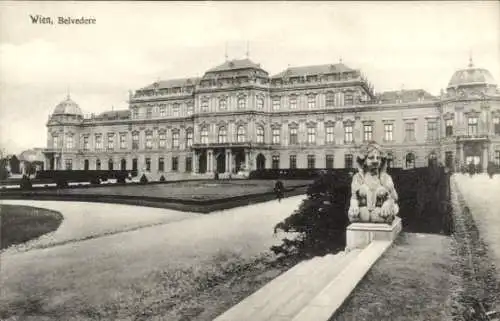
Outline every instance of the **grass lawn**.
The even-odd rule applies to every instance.
[[[63,216],[58,212],[45,209],[26,206],[10,205],[2,205],[0,207],[0,223],[1,227],[0,234],[0,249],[4,249],[12,245],[23,243],[41,236],[45,234],[56,230],[63,220]]]
[[[94,188],[80,188],[64,189],[58,190],[58,194],[68,194],[66,195],[85,194],[120,195],[162,197],[181,199],[220,199],[230,197],[268,192],[272,191],[274,187],[274,180],[233,180],[231,181],[189,181],[173,183],[148,185],[110,186]],[[289,180],[284,182],[285,188],[309,184],[312,180]],[[46,190],[47,193],[54,193],[54,190]],[[43,190],[37,190],[37,193],[43,193]]]
[[[366,275],[341,308],[330,321],[379,321],[414,320],[431,321],[446,320],[452,313],[452,299],[455,295],[460,284],[460,279],[457,275],[454,253],[454,243],[453,238],[439,235],[403,233]]]

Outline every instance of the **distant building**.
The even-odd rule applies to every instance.
[[[352,69],[343,63],[289,68],[272,77],[259,65],[248,59],[228,61],[207,71],[202,77],[158,81],[130,93],[129,108],[125,110],[109,111],[89,117],[84,117],[78,105],[69,97],[58,105],[49,117],[47,147],[44,151],[46,169],[135,169],[156,174],[167,172],[210,173],[236,172],[243,169],[278,168],[337,168],[352,167],[355,155],[361,143],[375,140],[385,148],[390,158],[391,166],[407,168],[426,166],[430,160],[437,160],[450,167],[472,162],[486,164],[489,159],[500,165],[500,93],[489,71],[474,67],[471,60],[469,67],[456,71],[452,76],[445,91],[438,98],[422,90],[401,90],[375,94],[373,87],[361,71]]]
[[[18,158],[20,162],[20,174],[27,174],[27,171],[31,166],[34,172],[44,169],[44,163],[45,157],[44,152],[45,148],[35,148],[27,150],[20,153]]]

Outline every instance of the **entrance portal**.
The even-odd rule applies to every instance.
[[[235,165],[234,171],[237,173],[244,167],[245,163],[245,155],[244,151],[236,151],[234,155]],[[249,169],[244,169],[247,170]]]
[[[206,151],[201,151],[199,155],[198,156],[198,172],[201,173],[206,173],[207,171],[207,156]]]
[[[265,169],[265,165],[266,159],[264,155],[262,154],[258,154],[256,158],[256,164],[257,170],[260,170]]]
[[[218,173],[225,173],[226,169],[225,163],[226,161],[225,153],[223,152],[221,152],[216,155],[216,169]]]

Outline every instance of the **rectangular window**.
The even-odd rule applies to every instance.
[[[151,172],[151,159],[149,158],[145,158],[145,166],[146,166],[145,170],[149,172],[150,170]]]
[[[95,140],[96,150],[101,150],[103,149],[102,134],[101,136],[100,134],[95,136]]]
[[[158,160],[158,171],[160,172],[164,172],[164,158],[162,157],[161,156]]]
[[[152,149],[152,132],[146,132],[146,149]]]
[[[498,166],[500,166],[500,151],[496,150],[498,151],[495,151],[495,164]]]
[[[410,141],[414,141],[415,139],[415,123],[411,122],[405,124],[405,140]]]
[[[350,144],[353,143],[353,128],[352,124],[345,124],[344,127],[344,141],[346,144]]]
[[[291,109],[296,109],[297,107],[297,96],[293,95],[291,95],[289,99],[290,110]]]
[[[191,102],[187,104],[187,115],[189,116],[193,114],[194,107],[192,103]]]
[[[334,167],[334,155],[328,154],[330,155],[326,155],[325,166],[328,169],[333,169]]]
[[[438,138],[437,122],[435,121],[429,121],[428,124],[427,131],[428,135],[427,139],[430,140],[437,140]]]
[[[139,134],[138,132],[134,132],[132,135],[132,149],[136,150],[139,149]]]
[[[264,130],[262,126],[258,126],[260,127],[257,127],[257,143],[264,143]],[[279,140],[279,137],[278,138]]]
[[[493,118],[494,130],[494,134],[496,135],[500,135],[500,117],[497,116]]]
[[[192,172],[192,157],[186,157],[185,170],[185,172]]]
[[[349,106],[354,104],[354,101],[352,92],[347,92],[345,95],[344,103]]]
[[[308,98],[308,108],[310,108],[311,109],[316,107],[316,95],[309,95]]]
[[[166,133],[165,131],[161,131],[160,133],[159,131],[159,148],[165,148],[166,146]]]
[[[147,107],[146,116],[146,118],[150,119],[151,117],[152,119],[152,107]]]
[[[314,169],[315,167],[315,155],[307,155],[307,168],[310,169]]]
[[[292,145],[298,144],[298,132],[297,128],[290,128],[290,139],[289,144]]]
[[[334,107],[335,103],[335,97],[333,93],[330,92],[326,94],[326,107],[329,108]]]
[[[280,159],[279,155],[273,155],[272,158],[272,169],[279,169],[280,167],[279,168],[280,163]]]
[[[345,164],[345,168],[353,168],[353,155],[351,154],[345,154],[344,159]]]
[[[114,134],[108,134],[108,150],[113,150],[114,148]]]
[[[178,157],[176,156],[174,157],[172,157],[172,171],[178,171]]]
[[[468,120],[468,135],[470,136],[477,135],[478,133],[478,118],[476,117],[469,117]]]
[[[89,138],[88,136],[84,136],[83,139],[83,149],[84,151],[88,151],[89,149]]]
[[[297,167],[297,160],[296,155],[290,155],[290,163],[289,168],[292,169],[296,169]]]
[[[67,134],[66,141],[66,148],[68,149],[72,149],[73,147],[73,136],[74,135],[70,134],[68,136]]]
[[[57,136],[53,136],[53,148],[55,149],[59,148],[59,137]]]
[[[327,144],[331,144],[334,143],[334,126],[332,125],[328,125],[326,128],[326,142]]]
[[[203,127],[201,130],[200,136],[201,140],[200,138],[202,144],[208,144],[208,129],[207,127]]]
[[[179,147],[179,132],[173,132],[172,135],[172,148],[174,149],[178,149]]]
[[[173,106],[173,115],[177,117],[178,115],[179,117],[180,105],[178,103],[174,103]]]
[[[72,159],[65,159],[65,169],[68,170],[72,170]]]
[[[315,144],[316,140],[316,128],[312,127],[308,127],[307,130],[307,140],[308,144]]]
[[[165,117],[166,115],[166,106],[164,105],[160,105],[160,115],[161,117]]]
[[[201,102],[201,107],[200,105],[201,112],[207,112],[208,110],[209,103],[208,100],[204,99]]]
[[[365,142],[372,141],[373,139],[373,125],[371,124],[364,124],[364,140]]]
[[[275,110],[279,110],[280,108],[280,98],[273,98],[272,103],[272,109]]]
[[[393,140],[393,124],[391,123],[386,123],[388,124],[384,124],[384,141],[388,142],[392,142]]]
[[[447,119],[445,123],[445,133],[446,137],[450,137],[453,136],[453,119]]]
[[[276,129],[272,129],[272,143],[275,144],[280,144],[280,129],[278,128],[274,128]]]
[[[186,132],[186,144],[187,148],[188,148],[192,147],[193,141],[193,132],[194,131],[190,130]]]
[[[139,110],[136,106],[136,108],[133,108],[132,111],[132,118],[134,119],[138,119],[139,117]]]
[[[257,100],[257,109],[263,109],[264,107],[264,98],[260,97],[258,97]]]
[[[99,159],[97,160],[96,161],[96,170],[101,170],[101,163]]]
[[[126,133],[122,133],[121,135],[120,133],[120,149],[126,149],[127,147],[127,135]]]

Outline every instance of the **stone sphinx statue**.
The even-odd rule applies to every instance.
[[[371,143],[362,148],[360,154],[357,158],[358,171],[352,178],[350,207],[348,211],[349,220],[353,223],[357,222],[364,223],[380,223],[391,224],[399,212],[399,208],[397,204],[398,196],[392,178],[386,171],[386,158],[379,145],[375,143]]]

